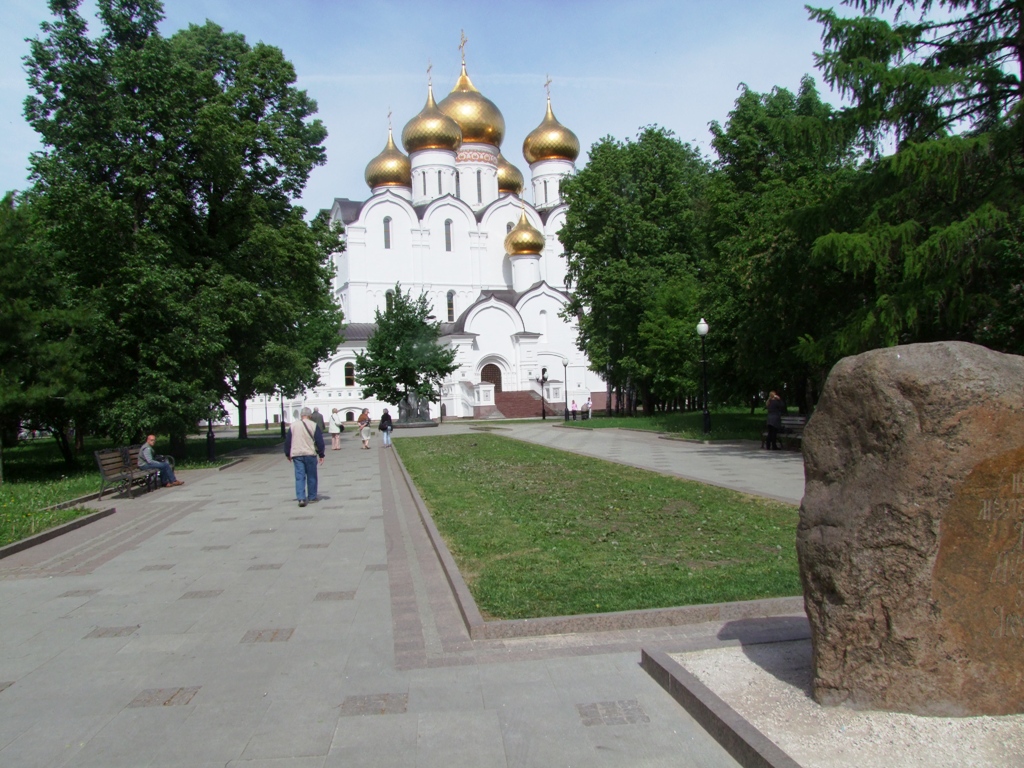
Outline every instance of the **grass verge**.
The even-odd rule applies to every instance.
[[[108,441],[92,437],[85,441],[85,450],[73,467],[68,467],[63,460],[52,437],[39,437],[3,451],[4,481],[0,486],[0,546],[6,545],[95,511],[92,507],[60,510],[45,510],[51,506],[97,492],[100,486],[100,477],[93,458],[93,451],[114,446]],[[269,436],[249,438],[245,440],[218,435],[216,441],[217,460],[211,463],[207,459],[205,436],[191,437],[186,444],[187,455],[177,464],[177,469],[196,469],[220,466],[230,460],[223,455],[239,448],[268,445],[275,437],[279,442],[280,436],[272,430]],[[165,453],[170,450],[166,440],[157,440],[156,453]]]
[[[611,428],[638,429],[668,433],[681,438],[699,440],[752,440],[760,442],[766,419],[766,415],[762,408],[751,416],[749,408],[727,408],[714,411],[711,416],[712,429],[710,435],[703,432],[703,414],[699,411],[682,413],[678,412],[632,417],[619,416],[607,417],[600,414],[586,421],[570,421],[566,423],[569,427],[594,429]]]
[[[396,446],[485,618],[510,619],[655,608],[793,595],[801,593],[794,542],[798,515],[795,507],[722,489],[487,434],[395,439]]]

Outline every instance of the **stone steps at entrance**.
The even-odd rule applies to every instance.
[[[515,391],[513,392],[495,392],[495,406],[505,418],[525,418],[540,417],[542,413],[541,396],[531,391]],[[549,418],[555,414],[557,408],[557,415],[561,417],[562,405],[545,402],[544,407]]]

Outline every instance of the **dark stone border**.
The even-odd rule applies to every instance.
[[[0,559],[2,559],[47,541],[108,516],[116,512],[116,508],[112,507],[76,519],[0,548]]]
[[[803,596],[655,609],[517,620],[485,621],[482,616],[455,562],[398,454],[394,453],[399,468],[435,552],[443,569],[470,637],[474,640],[515,638],[559,634],[593,632],[663,627],[804,613]]]
[[[800,765],[665,652],[641,649],[641,667],[646,671],[744,768],[801,768]]]

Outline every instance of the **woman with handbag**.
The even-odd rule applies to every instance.
[[[341,446],[341,434],[344,430],[343,420],[339,413],[337,408],[334,408],[329,418],[328,429],[332,439],[332,450],[340,450]]]
[[[391,434],[393,427],[392,417],[391,417],[387,408],[384,408],[382,417],[379,422],[379,430],[382,436],[383,444],[385,448],[391,447]]]

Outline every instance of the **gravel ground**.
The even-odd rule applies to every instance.
[[[959,718],[927,717],[876,711],[858,711],[840,707],[828,708],[817,705],[811,697],[811,660],[809,640],[675,654],[671,656],[804,768],[967,768],[997,766],[1024,766],[1024,715]]]

